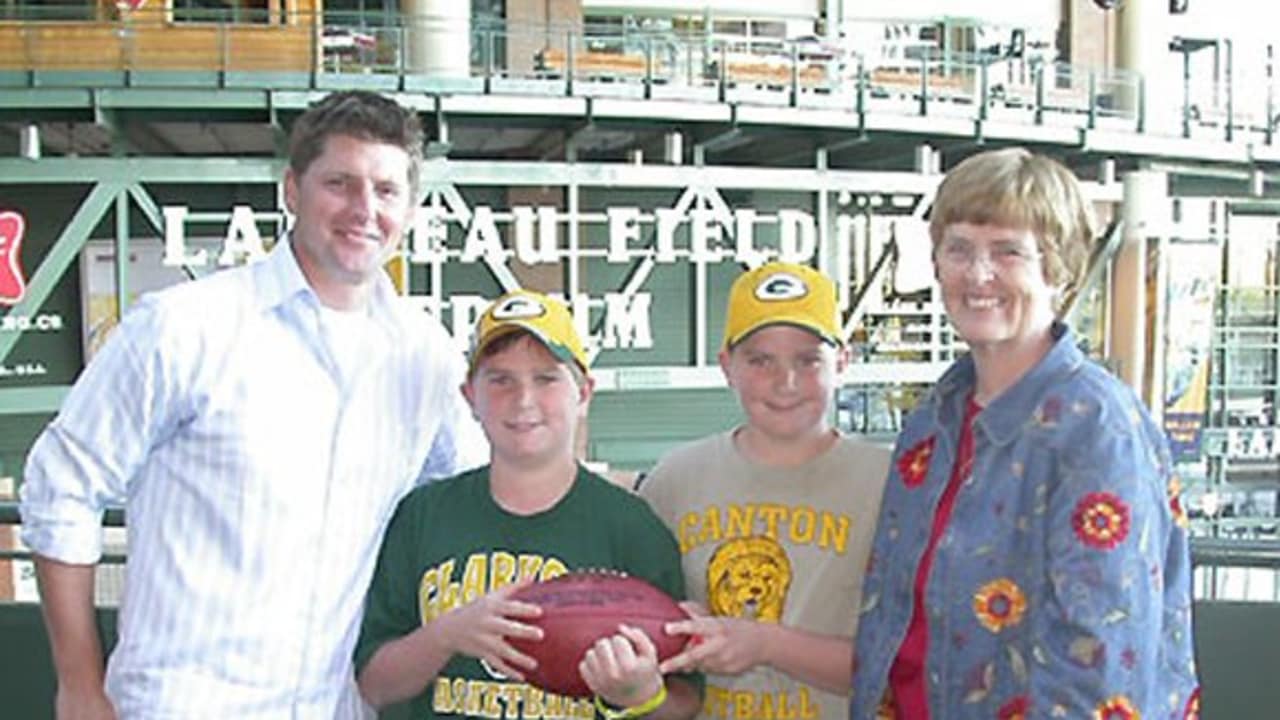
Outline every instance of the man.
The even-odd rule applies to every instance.
[[[703,604],[693,620],[669,624],[669,632],[692,635],[698,641],[662,665],[663,673],[696,668],[707,672],[703,718],[785,717],[832,718],[845,716],[852,669],[853,644],[862,580],[889,461],[888,449],[841,434],[830,424],[837,383],[845,362],[834,283],[810,267],[773,261],[741,275],[731,286],[720,365],[746,416],[746,424],[677,449],[661,460],[639,490],[678,537],[689,596]]]
[[[286,205],[296,217],[291,232],[263,261],[143,297],[92,361],[30,453],[21,492],[24,541],[33,549],[58,680],[56,707],[59,718],[321,718],[359,715],[350,657],[380,535],[396,503],[422,477],[450,474],[485,459],[485,445],[456,388],[465,374],[465,363],[439,324],[400,305],[381,266],[402,239],[415,205],[423,133],[414,115],[375,93],[332,94],[299,117],[292,131],[284,184]],[[105,505],[120,503],[127,509],[129,550],[117,645],[104,670],[92,612],[94,572],[101,550],[100,518]]]
[[[596,699],[573,699],[539,691],[522,682],[535,661],[508,642],[513,638],[539,640],[542,632],[527,622],[540,608],[510,597],[522,583],[553,578],[575,568],[605,568],[645,579],[677,599],[685,596],[675,539],[642,500],[581,467],[575,455],[575,436],[594,392],[586,354],[566,306],[539,293],[517,290],[497,299],[481,317],[464,394],[480,420],[492,447],[490,465],[413,491],[400,504],[387,530],[369,595],[356,655],[361,690],[374,706],[412,699],[412,717],[594,717],[592,705],[606,718],[652,717],[656,720],[691,718],[699,708],[697,678],[661,676],[654,644],[642,630],[623,624],[616,635],[600,639],[579,661],[579,672]]]

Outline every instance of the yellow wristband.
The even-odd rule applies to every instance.
[[[665,683],[660,686],[659,691],[652,697],[640,704],[620,709],[613,709],[607,706],[599,695],[595,696],[595,707],[606,720],[623,720],[629,718],[637,718],[656,711],[666,700],[668,695]]]

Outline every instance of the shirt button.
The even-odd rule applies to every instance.
[[[940,676],[935,670],[929,673],[930,684],[934,685],[938,685],[940,681]]]

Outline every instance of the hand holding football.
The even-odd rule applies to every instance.
[[[688,614],[667,594],[642,579],[607,572],[574,572],[547,581],[531,584],[514,594],[513,598],[542,607],[542,616],[528,622],[543,629],[543,640],[533,641],[511,638],[511,646],[537,660],[537,669],[526,673],[526,681],[546,691],[573,697],[590,696],[591,692],[578,672],[579,663],[589,648],[600,638],[617,634],[619,625],[626,624],[643,630],[656,647],[659,661],[677,654],[684,647],[687,638],[668,635],[663,628],[667,622],[688,619]]]

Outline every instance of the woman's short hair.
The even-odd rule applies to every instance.
[[[935,253],[947,227],[955,223],[990,224],[1031,231],[1036,237],[1046,281],[1060,290],[1059,301],[1074,295],[1083,280],[1095,239],[1095,220],[1091,205],[1085,198],[1076,176],[1060,162],[1018,147],[981,152],[968,158],[949,171],[940,186],[931,211],[929,231]]]

